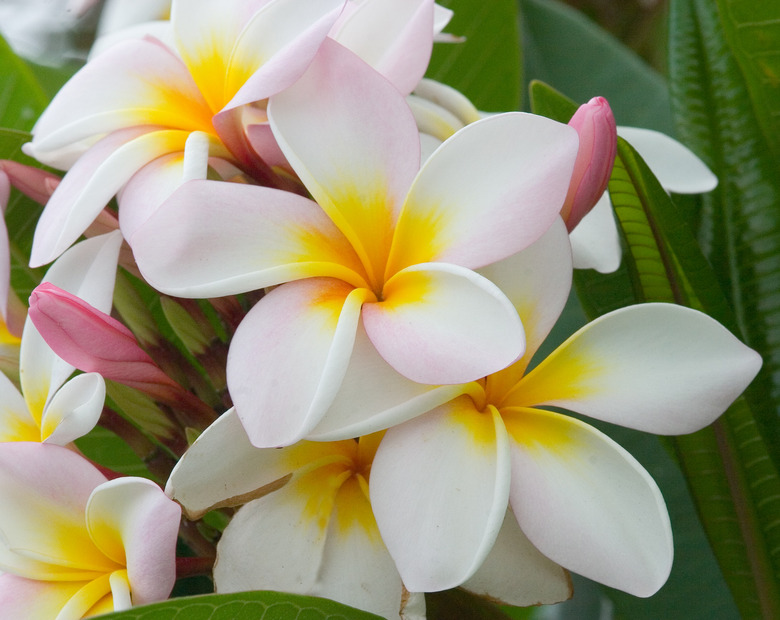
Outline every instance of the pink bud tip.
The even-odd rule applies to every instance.
[[[578,132],[580,144],[570,185],[561,213],[570,232],[594,206],[606,189],[615,159],[617,144],[617,135],[615,119],[607,100],[602,97],[594,97],[587,103],[580,106],[568,124]]]

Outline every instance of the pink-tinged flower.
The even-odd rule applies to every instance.
[[[605,191],[612,171],[617,149],[617,131],[614,117],[607,100],[602,97],[594,97],[588,103],[581,105],[570,120],[569,125],[577,130],[580,142],[579,149],[568,193],[560,214],[566,223],[567,229],[571,232],[588,212],[593,208]]]
[[[54,445],[19,442],[0,444],[0,495],[4,499],[0,517],[0,570],[0,607],[5,618],[43,618],[78,619],[162,600],[170,594],[175,578],[175,549],[180,517],[180,507],[167,498],[157,485],[146,479],[126,477],[109,481],[88,461],[74,452]]]
[[[443,401],[441,388],[409,383],[369,350],[345,375],[340,392],[322,423],[309,434],[310,438],[325,441],[348,430],[357,434],[381,420],[389,426],[373,462],[369,494],[379,529],[408,589],[426,591],[455,587],[471,577],[494,546],[509,505],[519,528],[537,549],[556,564],[600,582],[640,596],[649,596],[665,582],[672,562],[671,530],[662,496],[647,472],[621,447],[591,426],[547,407],[563,408],[600,420],[658,434],[688,434],[714,421],[751,381],[761,365],[760,357],[707,315],[671,304],[644,304],[618,310],[586,325],[531,371],[527,365],[556,320],[568,297],[571,274],[565,225],[560,220],[542,239],[521,253],[482,269],[515,302],[526,329],[527,346],[524,358],[503,370],[460,387],[460,394]]]
[[[36,124],[27,152],[46,164],[69,170],[45,209],[36,229],[31,262],[34,266],[49,262],[76,240],[108,202],[139,170],[147,170],[143,185],[121,198],[120,221],[126,235],[177,186],[187,178],[204,178],[209,155],[230,161],[260,180],[271,180],[274,174],[247,143],[244,134],[245,115],[265,119],[264,108],[248,106],[286,88],[301,75],[337,17],[345,0],[233,0],[218,3],[202,0],[173,1],[171,19],[176,51],[153,39],[127,39],[95,57],[62,88]]]
[[[186,513],[196,518],[215,506],[243,506],[227,526],[218,546],[214,576],[217,592],[227,592],[258,589],[272,589],[327,597],[390,618],[424,618],[424,599],[420,593],[405,593],[398,572],[379,535],[368,498],[372,460],[382,434],[334,442],[303,442],[282,449],[259,449],[251,445],[234,410],[230,410],[198,437],[173,470],[165,491],[183,506]],[[552,603],[571,596],[567,574],[535,550],[516,526],[502,532],[502,545],[466,587],[477,593],[516,604]]]
[[[334,41],[326,40],[306,74],[295,85],[269,101],[269,119],[284,154],[319,204],[279,190],[231,183],[192,181],[181,188],[130,239],[143,276],[159,290],[185,297],[220,296],[282,283],[250,311],[232,339],[227,368],[228,384],[233,401],[253,443],[261,447],[290,444],[303,437],[319,422],[337,391],[352,353],[356,332],[363,327],[381,356],[404,376],[425,383],[459,383],[502,368],[523,354],[523,329],[516,312],[501,290],[473,270],[514,254],[538,238],[555,219],[566,192],[577,147],[576,132],[567,126],[536,116],[518,113],[497,116],[472,125],[449,140],[418,171],[419,141],[415,123],[399,91],[357,57]]]
[[[4,375],[0,376],[0,442],[17,441],[36,441],[64,445],[89,432],[97,422],[104,404],[105,385],[102,377],[95,373],[81,374],[69,380],[74,368],[59,357],[46,343],[28,317],[21,337],[19,372],[21,391]],[[117,231],[86,240],[72,247],[51,266],[44,279],[87,300],[98,308],[111,309],[119,247],[122,241],[121,234]]]

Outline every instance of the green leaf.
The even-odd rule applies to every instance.
[[[753,0],[718,0],[720,22],[723,34],[743,74],[758,121],[762,125],[763,133],[773,150],[776,159],[780,162],[780,3],[771,1],[757,2]]]
[[[489,111],[504,111],[520,109],[522,86],[517,2],[513,0],[495,0],[480,2],[469,0],[440,0],[439,4],[454,10],[454,15],[445,32],[464,37],[465,41],[458,43],[436,43],[426,76],[454,87],[466,95],[478,109]]]
[[[123,440],[109,430],[97,426],[87,435],[76,440],[76,445],[86,457],[103,466],[120,473],[130,476],[136,476],[150,478],[151,476],[143,461],[137,456]]]
[[[48,98],[30,69],[25,62],[15,55],[4,39],[0,38],[0,73],[3,79],[0,88],[0,127],[27,130],[31,129],[36,119],[48,103]]]
[[[671,133],[672,125],[669,109],[669,93],[664,79],[633,52],[572,8],[554,0],[520,0],[524,69],[526,81],[541,80],[551,85],[576,101],[584,102],[599,94],[608,99],[619,124],[651,128],[667,133]]]
[[[174,599],[155,604],[133,608],[124,612],[107,614],[100,617],[105,620],[358,620],[374,620],[380,617],[364,611],[360,611],[326,599],[273,592],[246,592],[233,594],[207,595]]]

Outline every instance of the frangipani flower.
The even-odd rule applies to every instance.
[[[259,449],[251,445],[234,410],[230,410],[200,435],[174,469],[166,487],[167,494],[182,504],[189,517],[197,518],[213,507],[243,505],[227,526],[218,545],[214,577],[217,590],[223,592],[257,589],[271,589],[328,597],[391,618],[424,617],[424,600],[421,593],[407,593],[377,530],[368,497],[371,464],[381,433],[337,442],[303,442],[282,449]],[[571,596],[567,574],[534,549],[516,526],[502,531],[502,545],[466,587],[480,594],[516,604],[555,603]]]
[[[77,239],[116,192],[141,169],[152,166],[145,184],[123,200],[123,228],[145,218],[177,184],[189,178],[205,178],[208,155],[225,159],[251,172],[256,179],[273,181],[273,174],[245,140],[242,117],[246,105],[263,100],[293,83],[303,72],[338,15],[345,0],[232,0],[217,3],[203,0],[173,0],[171,15],[176,51],[153,39],[127,39],[90,60],[59,92],[37,123],[26,152],[49,165],[70,170],[44,210],[36,230],[31,265],[48,263]]]
[[[361,359],[368,371],[352,366],[325,420],[310,436],[325,441],[334,433],[374,426],[378,418],[389,426],[371,467],[370,498],[382,536],[408,589],[427,591],[457,586],[471,577],[491,550],[510,506],[521,531],[543,555],[565,568],[639,596],[650,596],[664,583],[672,562],[671,532],[663,498],[649,475],[622,447],[589,425],[546,407],[561,407],[604,421],[659,434],[691,433],[716,419],[753,378],[761,365],[760,357],[712,319],[696,311],[670,304],[646,304],[620,309],[586,325],[529,373],[527,364],[551,328],[567,299],[572,270],[566,263],[567,235],[561,220],[540,241],[518,255],[482,269],[515,302],[526,329],[528,346],[522,359],[506,369],[460,387],[460,395],[443,402],[441,388],[408,384],[377,357]]]
[[[21,338],[19,373],[22,392],[4,375],[0,375],[0,442],[15,441],[37,441],[64,445],[89,432],[97,422],[104,404],[105,388],[103,379],[98,373],[86,373],[67,380],[75,368],[58,357],[46,343],[28,317]],[[88,301],[96,307],[106,310],[111,308],[118,255],[122,240],[121,233],[115,232],[85,240],[71,248],[52,265],[44,279]]]
[[[85,459],[72,451],[55,445],[18,442],[0,444],[0,495],[3,499],[0,521],[0,575],[0,608],[5,618],[56,618],[60,620],[73,620],[165,599],[171,591],[175,577],[175,549],[180,517],[180,507],[167,498],[157,484],[142,478],[119,478],[110,481]]]
[[[339,388],[360,324],[382,357],[406,377],[425,383],[458,383],[504,367],[523,353],[523,329],[515,310],[498,287],[472,270],[514,254],[538,238],[556,217],[567,188],[578,145],[573,129],[540,117],[518,113],[493,117],[464,130],[445,143],[418,172],[419,140],[413,118],[397,89],[335,41],[326,40],[305,75],[292,87],[269,101],[269,118],[280,147],[317,202],[275,189],[197,180],[184,185],[131,238],[138,265],[148,282],[159,290],[182,297],[221,296],[287,282],[269,293],[249,312],[233,337],[227,365],[228,388],[252,442],[261,447],[295,443],[317,425]]]

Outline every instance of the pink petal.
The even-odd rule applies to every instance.
[[[494,284],[470,270],[443,262],[411,266],[396,274],[383,288],[383,301],[364,305],[363,317],[366,332],[382,357],[401,374],[414,381],[431,384],[464,383],[478,379],[504,368],[523,354],[525,345],[522,325],[512,304]]]
[[[444,143],[425,163],[410,191],[398,223],[388,267],[388,275],[415,263],[438,261],[450,262],[471,268],[481,267],[516,253],[540,237],[558,216],[569,182],[577,150],[576,132],[569,127],[541,117],[522,113],[508,113],[489,117],[465,127]]]
[[[271,291],[244,318],[232,340],[227,363],[227,379],[231,397],[252,444],[262,448],[292,444],[305,436],[318,424],[336,395],[350,358],[362,304],[368,291],[354,288],[340,281],[327,278],[312,278],[286,284]]]
[[[356,56],[329,38],[323,44],[308,70],[294,86],[271,98],[268,111],[269,121],[283,153],[314,198],[354,247],[369,272],[369,278],[378,283],[383,278],[391,232],[402,202],[418,168],[419,141],[414,119],[399,92],[388,82]]]

